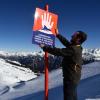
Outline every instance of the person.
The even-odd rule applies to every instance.
[[[60,34],[59,33],[57,28],[56,31],[56,36],[65,47],[66,48],[59,48],[47,46],[42,44],[42,45],[39,46],[44,50],[42,51],[46,51],[51,54],[58,56],[62,56],[63,58],[62,63],[63,79],[63,86],[64,100],[77,100],[77,87],[79,83],[81,75],[82,63],[82,46],[81,46],[83,42],[87,39],[87,34],[85,32],[81,31],[77,31],[71,36],[71,40],[69,41],[64,37]]]

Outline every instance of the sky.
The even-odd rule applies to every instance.
[[[37,51],[41,50],[39,46],[34,44],[32,44],[32,28],[34,20],[34,15],[36,7],[43,9],[44,9],[45,5],[48,4],[49,4],[49,11],[54,13],[58,15],[58,25],[59,33],[66,37],[69,41],[72,34],[73,33],[78,30],[81,30],[87,33],[88,37],[87,41],[83,44],[83,47],[86,48],[100,48],[100,6],[100,0],[0,0],[0,50],[9,51]],[[63,46],[56,38],[56,46],[59,47],[63,47]]]

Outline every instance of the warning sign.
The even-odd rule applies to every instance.
[[[52,45],[54,46],[55,42],[55,30],[57,26],[57,22],[58,16],[57,15],[46,11],[39,8],[36,8],[34,19],[33,33],[33,37],[32,42],[36,44],[39,44]]]

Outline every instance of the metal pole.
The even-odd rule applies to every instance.
[[[45,52],[45,100],[48,100],[48,52]],[[47,6],[46,4],[45,9],[48,13],[48,5]]]

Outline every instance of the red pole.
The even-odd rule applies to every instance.
[[[45,52],[45,100],[48,100],[48,52]],[[48,13],[48,5],[47,6],[46,4],[45,9]]]
[[[45,100],[48,100],[48,52],[45,52]]]

